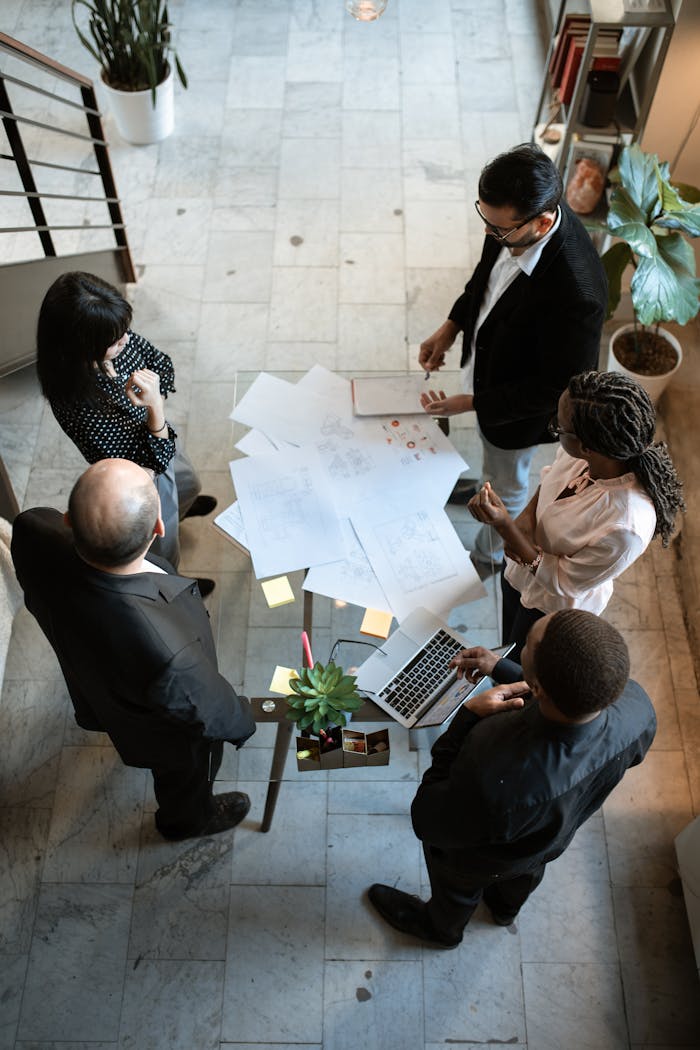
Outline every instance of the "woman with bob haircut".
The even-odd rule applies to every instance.
[[[179,560],[178,522],[181,518],[209,514],[217,504],[213,497],[200,495],[201,485],[193,466],[176,443],[177,434],[166,418],[165,403],[168,393],[175,391],[173,365],[170,357],[131,330],[132,308],[116,288],[94,275],[79,271],[62,274],[49,288],[40,307],[37,334],[37,369],[41,387],[60,426],[90,464],[105,458],[121,458],[133,461],[152,473],[159,495],[166,536],[155,540],[152,549],[177,568]],[[202,594],[211,593],[214,581],[200,580]]]

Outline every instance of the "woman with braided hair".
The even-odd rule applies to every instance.
[[[545,613],[576,607],[600,614],[612,595],[614,579],[642,554],[653,537],[660,534],[663,546],[668,546],[679,510],[684,510],[682,487],[664,442],[654,442],[655,409],[640,384],[618,373],[589,371],[572,378],[559,400],[557,417],[550,422],[550,433],[561,442],[553,464],[542,469],[540,485],[524,511],[513,520],[488,482],[468,503],[473,517],[494,527],[504,540],[507,558],[503,579],[503,641],[516,643],[513,658],[517,659],[530,626]]]

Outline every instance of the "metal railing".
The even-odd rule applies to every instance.
[[[57,257],[54,234],[60,231],[85,230],[85,224],[52,224],[47,219],[44,202],[51,200],[78,202],[104,202],[107,208],[109,222],[90,224],[90,230],[113,230],[124,280],[133,283],[136,277],[112,170],[93,83],[90,79],[50,59],[7,35],[0,33],[0,59],[5,56],[20,60],[22,67],[32,67],[70,84],[79,90],[81,102],[75,101],[0,69],[0,113],[10,152],[0,151],[0,160],[14,162],[22,189],[0,189],[0,196],[27,200],[34,225],[0,226],[0,234],[37,232],[45,257]],[[87,167],[29,157],[22,131],[36,129],[92,145],[95,167]],[[13,106],[10,93],[16,94],[17,88],[45,98],[66,108],[65,113],[81,112],[85,118],[85,132],[35,119],[22,114],[17,103]],[[101,189],[89,194],[43,192],[38,189],[36,175],[39,168],[99,178]]]

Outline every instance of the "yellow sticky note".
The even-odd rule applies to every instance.
[[[360,633],[365,634],[384,639],[388,637],[393,617],[392,613],[373,609],[367,609],[360,627]]]
[[[275,669],[268,691],[284,695],[289,695],[291,691],[289,684],[290,680],[299,677],[297,671],[291,668],[281,666],[277,665]]]
[[[283,576],[272,579],[263,581],[261,585],[269,607],[274,608],[296,601],[287,576]]]

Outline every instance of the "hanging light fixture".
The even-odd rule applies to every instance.
[[[356,20],[363,22],[368,22],[373,21],[379,18],[386,8],[388,0],[345,0],[345,7]]]

